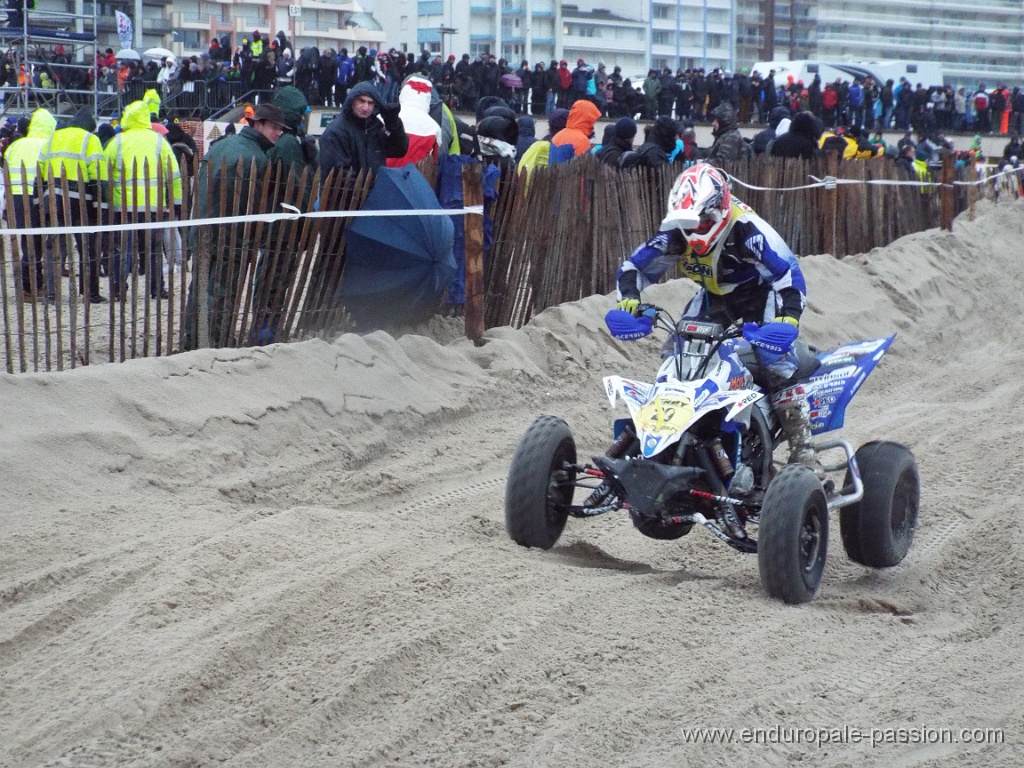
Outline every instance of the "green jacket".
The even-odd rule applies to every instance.
[[[259,195],[258,184],[265,178],[270,162],[267,152],[275,145],[250,126],[244,126],[237,133],[220,138],[211,144],[200,165],[196,217],[222,217],[232,215],[237,198],[239,216],[247,212],[249,182],[255,167],[256,194]],[[224,210],[220,209],[223,194]],[[239,160],[243,164],[238,168]]]
[[[643,82],[642,86],[646,99],[655,101],[662,87],[660,80],[656,77],[652,77],[648,76]]]
[[[298,177],[306,166],[316,167],[318,158],[314,155],[311,162],[307,163],[298,134],[303,120],[309,109],[305,95],[298,89],[292,86],[286,86],[276,91],[272,103],[281,108],[287,121],[289,130],[282,135],[267,153],[268,158],[273,162],[280,161],[289,166]]]

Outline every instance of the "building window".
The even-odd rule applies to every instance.
[[[652,43],[658,45],[672,45],[675,36],[673,32],[656,30],[652,35]]]
[[[565,24],[563,30],[563,34],[567,36],[594,37],[594,30],[593,26],[576,24]]]
[[[201,31],[192,29],[184,29],[175,31],[175,39],[183,43],[184,48],[189,49],[198,49],[205,46],[201,39]]]
[[[675,19],[675,8],[673,7],[662,5],[655,5],[652,14],[654,19]]]
[[[129,13],[129,15],[133,15],[133,7],[127,2],[109,2],[102,0],[98,2],[85,2],[83,5],[83,15],[91,15],[95,5],[97,17],[108,17],[112,19],[115,17],[115,11],[118,10]],[[68,12],[74,12],[70,8]]]
[[[409,16],[400,16],[400,31],[408,31],[409,27]]]
[[[491,53],[491,43],[471,42],[469,52],[472,57],[478,55],[485,56]]]

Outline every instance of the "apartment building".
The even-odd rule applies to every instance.
[[[1024,4],[1017,0],[984,0],[969,6],[945,0],[863,0],[855,4],[831,0],[736,0],[737,35],[736,62],[802,59],[869,62],[887,60],[931,61],[942,65],[947,83],[972,85],[984,80],[991,88],[997,82],[1024,83]]]
[[[94,2],[77,0],[73,3],[66,0],[37,0],[35,7],[28,11],[28,26],[37,29],[63,29],[76,32],[96,34],[96,45],[102,50],[108,47],[116,50],[120,49],[117,33],[116,10],[125,13],[133,20],[135,36],[133,47],[141,49],[166,45],[172,31],[170,14],[171,0],[98,0]],[[93,48],[91,44],[87,46],[77,46],[69,41],[64,47]],[[17,44],[17,38],[9,38],[7,44]]]
[[[571,5],[552,0],[365,0],[383,26],[386,39],[407,51],[494,53],[511,61],[575,58],[577,54],[645,72],[648,66],[680,68],[696,67],[738,70],[756,61],[794,59],[865,61],[892,60],[934,61],[942,64],[948,82],[970,84],[980,80],[1024,84],[1024,4],[1018,0],[983,0],[968,6],[948,0],[866,0],[853,4],[837,0],[575,0]],[[645,42],[641,53],[634,51],[641,31]]]
[[[650,0],[650,39],[651,65],[659,69],[667,66],[673,69],[703,68],[708,71],[715,68],[732,69],[734,65],[735,20],[733,0]]]
[[[271,38],[283,30],[297,52],[305,47],[314,46],[321,50],[346,48],[352,53],[360,46],[379,49],[385,45],[386,37],[382,25],[355,0],[292,0],[249,0],[242,2],[235,0],[174,0],[171,22],[175,31],[174,42],[168,47],[180,55],[197,54],[207,50],[211,38],[228,35],[234,45],[239,45],[242,39],[250,39],[258,29],[264,37]]]
[[[417,52],[423,50],[443,55],[468,53],[472,56],[491,53],[516,65],[523,60],[534,63],[582,58],[596,65],[599,61],[622,66],[624,71],[646,70],[648,65],[648,26],[646,18],[637,11],[646,5],[640,2],[625,3],[633,13],[605,8],[588,8],[553,0],[377,0],[374,13],[384,27],[390,44],[402,50]]]

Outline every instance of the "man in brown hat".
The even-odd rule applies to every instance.
[[[249,123],[236,133],[224,136],[211,144],[200,165],[196,215],[204,217],[229,217],[237,210],[239,214],[255,214],[263,211],[250,210],[250,201],[254,204],[261,199],[261,184],[267,179],[270,162],[267,153],[287,128],[286,116],[279,106],[269,103],[260,103],[255,109]],[[245,236],[246,229],[244,223],[211,227],[209,259],[209,344],[214,347],[232,344],[231,334],[234,323],[233,315],[240,271],[258,245]],[[198,346],[198,269],[194,271],[186,309],[186,349]],[[192,228],[193,250],[198,246],[197,228]],[[250,179],[254,179],[253,196],[249,197]]]

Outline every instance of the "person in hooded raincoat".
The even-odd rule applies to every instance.
[[[40,153],[40,165],[46,179],[53,180],[47,184],[48,191],[56,196],[57,225],[76,227],[86,224],[94,227],[98,221],[99,189],[98,184],[100,163],[106,163],[103,147],[95,131],[97,125],[89,108],[82,107],[71,119],[66,127],[56,130],[47,141]],[[88,279],[89,297],[92,304],[107,300],[100,293],[100,259],[95,236],[90,233],[80,233],[73,236],[79,255],[79,293],[84,295],[83,286]],[[66,238],[60,236],[58,243],[61,249],[65,250]],[[68,200],[69,218],[65,217],[64,198]]]
[[[24,136],[12,142],[4,152],[4,162],[9,171],[11,180],[10,189],[17,228],[40,227],[39,193],[42,182],[39,176],[41,152],[56,128],[56,120],[48,110],[40,108],[33,112]],[[26,237],[19,238],[21,257],[22,289],[29,298],[44,294],[51,299],[55,296],[56,278],[48,263],[45,286],[43,279],[43,238],[39,236]]]
[[[677,128],[674,120],[667,116],[659,116],[652,125],[645,129],[645,140],[636,150],[624,152],[619,161],[620,168],[633,168],[637,167],[656,168],[669,163],[669,156],[676,148],[676,135]]]
[[[591,148],[591,138],[594,134],[594,126],[601,115],[601,111],[593,102],[586,98],[581,98],[574,102],[570,109],[565,129],[561,130],[552,137],[552,142],[556,147],[569,144],[573,146],[575,155],[587,154]]]
[[[120,123],[121,129],[104,149],[107,162],[100,163],[100,181],[108,186],[107,197],[113,210],[114,224],[129,223],[136,220],[145,220],[159,209],[167,210],[171,205],[180,206],[182,199],[182,183],[179,166],[170,143],[152,128],[150,106],[141,100],[127,105]],[[138,273],[142,274],[148,267],[150,297],[167,299],[168,295],[164,285],[159,230],[144,230],[138,233],[129,232],[127,238],[128,259],[122,264],[119,249],[115,247],[113,268],[110,272],[114,292],[125,298],[127,274],[134,262],[130,254],[138,253]],[[171,183],[173,198],[169,200],[166,193],[168,179]],[[149,264],[143,263],[148,248]],[[157,174],[162,168],[162,180]],[[120,211],[127,211],[127,217]]]
[[[607,134],[601,148],[596,153],[596,157],[603,163],[617,167],[621,158],[624,154],[633,150],[633,144],[637,131],[636,123],[632,118],[623,117],[611,126],[612,131],[610,138]]]
[[[737,115],[734,107],[729,102],[722,102],[711,112],[712,122],[712,134],[714,141],[707,154],[706,159],[708,163],[731,162],[749,157],[751,153],[750,145],[746,143],[738,127]]]
[[[359,82],[349,91],[340,114],[335,117],[320,138],[320,162],[323,179],[334,169],[350,170],[356,172],[363,170],[375,170],[385,164],[387,158],[402,158],[409,149],[409,140],[400,115],[401,104],[385,104],[376,86],[367,82]]]
[[[306,166],[313,170],[317,167],[318,159],[314,141],[305,139],[302,134],[302,121],[310,110],[308,102],[301,90],[292,86],[286,86],[276,90],[271,103],[280,108],[285,118],[286,129],[266,153],[270,162],[279,161],[285,163],[298,177]]]
[[[788,131],[773,141],[767,153],[774,157],[812,159],[823,154],[818,143],[823,131],[823,127],[821,121],[809,111],[803,111],[794,115]]]
[[[442,142],[442,127],[430,116],[431,98],[434,88],[430,80],[423,76],[412,75],[404,82],[399,93],[398,100],[401,107],[399,115],[408,138],[408,148],[404,156],[386,159],[387,167],[398,167],[417,163],[428,156],[436,158]]]

